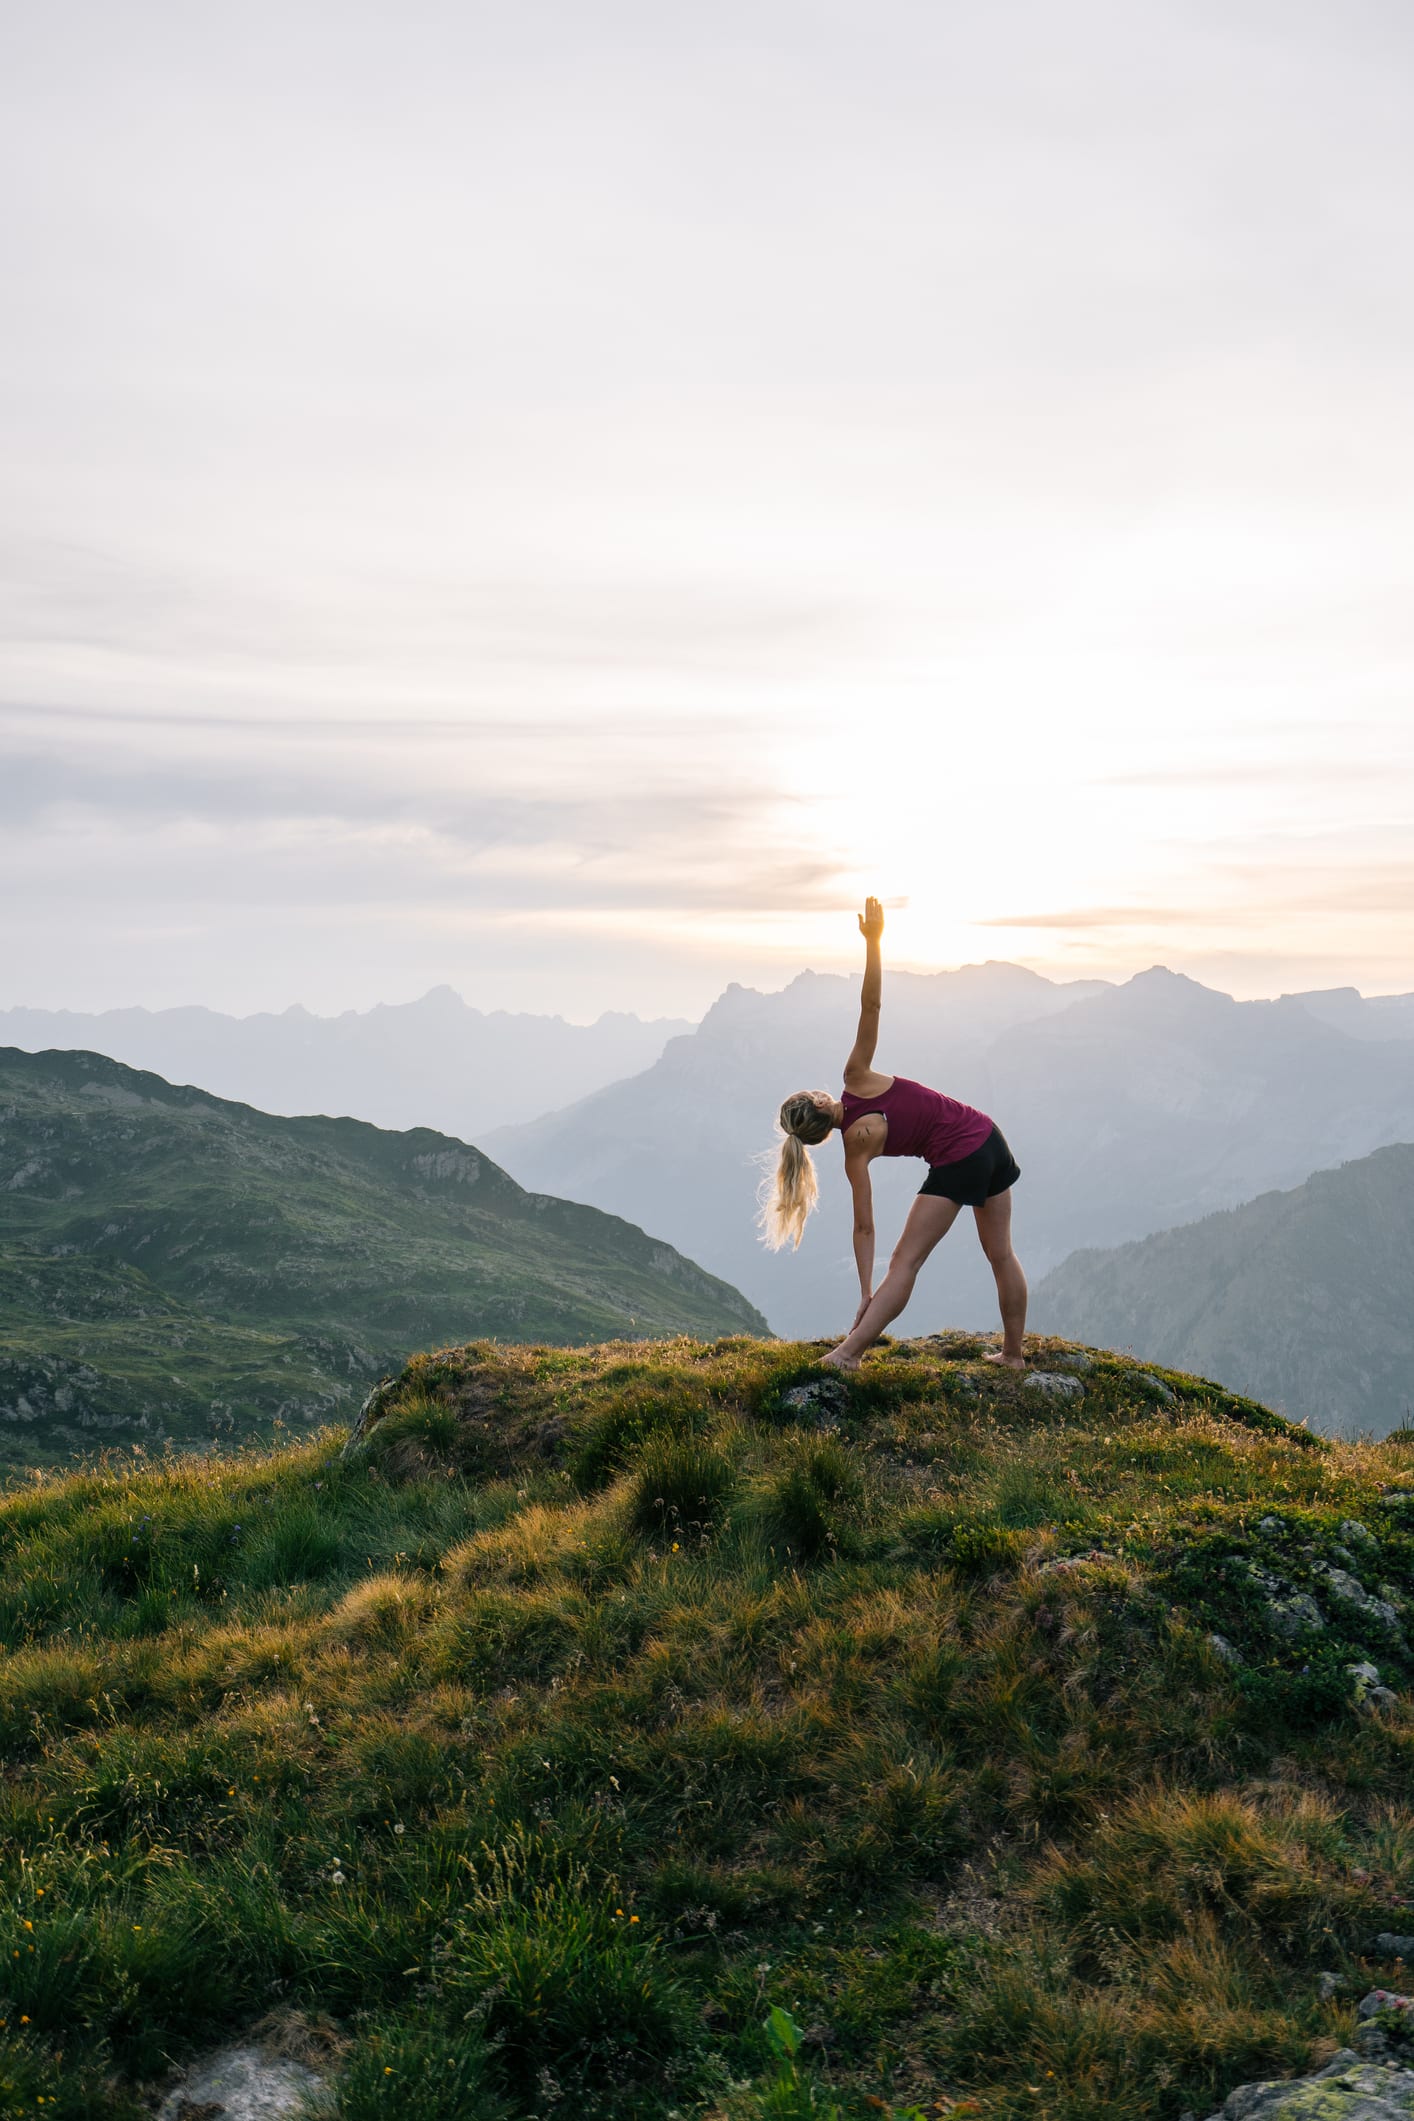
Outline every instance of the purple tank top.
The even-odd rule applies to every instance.
[[[842,1133],[860,1116],[877,1112],[884,1115],[888,1124],[883,1156],[920,1156],[931,1166],[955,1162],[972,1153],[990,1137],[994,1122],[980,1111],[917,1082],[897,1075],[886,1092],[872,1099],[859,1098],[845,1089],[842,1094],[843,1114]]]

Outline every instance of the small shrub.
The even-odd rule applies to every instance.
[[[710,1402],[705,1387],[690,1381],[668,1377],[658,1381],[640,1381],[618,1388],[609,1404],[595,1410],[573,1429],[567,1445],[567,1465],[574,1485],[587,1494],[603,1487],[634,1461],[650,1439],[668,1434],[682,1438],[699,1433],[710,1415]]]
[[[1333,1806],[1311,1795],[1265,1807],[1236,1793],[1159,1792],[1136,1799],[1092,1836],[1086,1858],[1056,1858],[1044,1892],[1076,1937],[1102,1955],[1116,1937],[1137,1940],[1183,1936],[1201,1914],[1209,1916],[1236,1942],[1258,1939],[1299,1954],[1328,1951],[1331,1934],[1354,1933],[1374,1919],[1378,1904],[1350,1874],[1342,1827]]]
[[[266,1529],[251,1540],[241,1557],[240,1574],[246,1586],[257,1589],[321,1580],[337,1570],[343,1558],[342,1543],[335,1528],[310,1504],[297,1503],[290,1506]]]
[[[424,1578],[411,1578],[389,1571],[356,1584],[341,1600],[330,1617],[330,1631],[347,1642],[392,1651],[413,1639],[423,1630],[438,1601],[438,1589]]]
[[[398,1482],[415,1480],[450,1463],[462,1465],[475,1442],[454,1404],[415,1385],[402,1389],[391,1409],[373,1424],[361,1449],[367,1465],[375,1467],[387,1480]]]
[[[577,2113],[621,2114],[626,2089],[670,2082],[692,2050],[690,2006],[680,1984],[663,1966],[657,1944],[610,1881],[594,1886],[586,1868],[523,1832],[481,1856],[475,1867],[473,1887],[445,1948],[444,1983],[496,2053],[499,2076],[516,2098],[547,2103],[569,2093],[578,2096]]]
[[[504,2121],[510,2110],[496,2089],[485,2040],[479,2030],[390,2016],[377,2020],[362,2035],[340,2072],[330,2121],[390,2121],[390,2116],[415,2117],[415,2121]]]
[[[47,1740],[65,1731],[91,1725],[102,1720],[107,1662],[94,1653],[66,1643],[50,1647],[24,1649],[0,1662],[0,1748],[10,1758],[31,1749],[39,1751]]]
[[[1071,1508],[1062,1484],[1034,1466],[1025,1463],[1006,1465],[997,1482],[991,1509],[997,1523],[1011,1530],[1034,1529],[1069,1513]]]
[[[762,1492],[763,1527],[769,1539],[791,1557],[811,1562],[837,1554],[846,1529],[856,1516],[864,1485],[853,1457],[835,1441],[802,1439],[789,1444],[782,1460],[768,1477]]]
[[[460,1679],[485,1690],[528,1681],[541,1681],[567,1667],[577,1650],[576,1610],[579,1596],[572,1592],[507,1591],[489,1588],[475,1592],[447,1617],[430,1646],[430,1663],[436,1677]]]
[[[948,1557],[954,1569],[963,1576],[982,1577],[1002,1572],[1017,1565],[1021,1552],[1021,1541],[1016,1533],[996,1524],[983,1522],[968,1522],[954,1526],[950,1537]]]
[[[642,1452],[629,1495],[628,1514],[630,1524],[638,1533],[667,1540],[707,1540],[715,1530],[734,1491],[737,1477],[731,1461],[713,1445],[694,1438],[653,1440]]]

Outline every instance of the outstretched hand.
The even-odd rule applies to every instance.
[[[868,940],[875,940],[881,937],[884,930],[884,916],[880,901],[872,896],[866,899],[864,912],[858,917],[859,931]]]

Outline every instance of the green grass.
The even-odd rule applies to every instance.
[[[1239,2080],[1306,2067],[1349,2036],[1355,1984],[1395,1975],[1368,1956],[1376,1931],[1414,1929],[1414,1736],[1406,1630],[1414,1619],[1414,1466],[1407,1444],[1326,1444],[1199,1380],[1168,1373],[1169,1405],[1117,1358],[1096,1355],[1080,1399],[1054,1405],[979,1359],[983,1344],[961,1334],[872,1356],[828,1434],[789,1416],[783,1394],[811,1375],[810,1350],[740,1339],[575,1350],[479,1344],[415,1359],[349,1452],[335,1430],[282,1450],[108,1462],[15,1482],[0,1507],[0,2114],[135,2117],[182,2056],[269,2019],[328,2024],[342,2121],[395,2112],[520,2121],[558,2110],[591,2121],[803,2121],[962,2110],[1061,2121],[1163,2121],[1212,2109]],[[1318,1598],[1330,1624],[1308,1638],[1273,1630],[1266,1579]],[[1397,1632],[1328,1596],[1330,1566],[1401,1606]],[[1344,1665],[1368,1655],[1401,1697],[1389,1713],[1360,1712]],[[1323,2002],[1322,1969],[1354,1984]]]

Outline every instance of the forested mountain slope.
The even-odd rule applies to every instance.
[[[346,1119],[273,1117],[86,1053],[27,1054],[0,1049],[0,1453],[37,1459],[115,1439],[198,1441],[247,1431],[277,1416],[301,1426],[348,1410],[382,1371],[398,1367],[412,1349],[475,1334],[579,1343],[608,1335],[759,1329],[764,1322],[741,1296],[662,1242],[601,1211],[524,1190],[475,1148],[427,1129],[398,1134]]]
[[[1406,1143],[1312,1176],[1302,1185],[1113,1250],[1076,1252],[1033,1291],[1032,1317],[1037,1327],[1150,1351],[1157,1360],[1200,1371],[1330,1432],[1386,1431],[1414,1420],[1414,1147]]]

